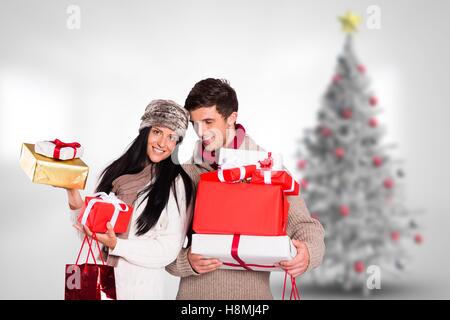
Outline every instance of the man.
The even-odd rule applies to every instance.
[[[246,150],[263,150],[247,135],[243,126],[236,123],[238,113],[238,101],[234,89],[224,80],[208,78],[197,83],[190,92],[185,102],[185,107],[190,113],[190,120],[201,140],[197,142],[193,157],[183,167],[197,186],[200,174],[205,172],[217,170],[217,151],[222,147]],[[165,268],[172,275],[181,277],[177,299],[273,299],[270,287],[270,272],[218,269],[222,263],[216,259],[207,259],[199,255],[191,253],[189,243],[187,248],[183,248],[175,261]],[[290,204],[287,231],[297,249],[297,255],[293,260],[280,262],[280,266],[291,275],[296,277],[320,265],[324,254],[324,230],[319,221],[311,218],[303,199],[299,196],[289,196],[288,200]]]

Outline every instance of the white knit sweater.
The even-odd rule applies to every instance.
[[[186,210],[186,201],[184,185],[182,178],[178,176],[175,183],[179,207],[171,190],[168,203],[155,226],[144,235],[136,236],[136,221],[145,207],[146,201],[136,208],[133,212],[128,240],[117,238],[117,243],[114,250],[109,250],[110,255],[119,257],[115,272],[117,299],[121,300],[138,299],[164,299],[164,284],[165,272],[164,267],[176,259],[185,239],[191,212],[192,206]],[[80,210],[71,210],[72,223],[76,223]],[[139,204],[142,199],[138,198],[135,204]],[[84,233],[79,235],[84,237]]]

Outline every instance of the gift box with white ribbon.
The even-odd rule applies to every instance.
[[[252,173],[251,182],[255,184],[280,185],[285,195],[298,195],[300,191],[300,187],[298,183],[287,170],[256,170]]]
[[[105,233],[107,230],[107,223],[110,222],[113,227],[115,233],[124,233],[128,230],[128,225],[132,216],[133,208],[116,197],[114,193],[107,194],[103,192],[99,192],[90,197],[86,197],[84,205],[78,217],[78,221],[83,225],[86,225],[92,232]]]

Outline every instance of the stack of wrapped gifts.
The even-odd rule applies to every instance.
[[[80,159],[84,151],[83,147],[77,142],[65,143],[58,139],[51,141],[40,141],[35,144],[23,143],[20,156],[20,165],[27,175],[34,183],[51,185],[57,187],[72,189],[83,189],[85,188],[89,170],[88,166]],[[114,229],[115,233],[122,233],[126,232],[134,209],[116,197],[114,193],[107,194],[101,192],[85,198],[84,206],[81,210],[78,220],[81,224],[89,227],[92,232],[105,233],[107,230],[107,222],[111,223]]]
[[[299,195],[299,185],[287,171],[283,169],[281,157],[260,151],[247,151],[222,148],[219,155],[220,170],[201,174],[198,186],[193,225],[194,231],[191,250],[194,254],[200,254],[208,258],[216,258],[224,262],[221,268],[239,270],[270,271],[282,270],[275,265],[282,260],[290,260],[298,253],[286,233],[289,206],[287,195]]]
[[[84,189],[86,184],[89,170],[88,166],[80,159],[83,153],[83,148],[78,142],[67,143],[63,142],[58,139],[51,141],[40,141],[35,144],[23,143],[20,156],[20,165],[30,179],[35,183],[51,185],[56,187],[60,187],[72,189]]]

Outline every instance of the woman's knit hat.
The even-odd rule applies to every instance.
[[[150,126],[159,125],[170,129],[176,132],[179,137],[184,137],[188,127],[189,117],[189,113],[186,109],[182,107],[172,100],[167,100],[160,99],[156,100],[152,100],[148,106],[147,106],[144,114],[141,118],[142,122],[141,122],[139,130]]]

